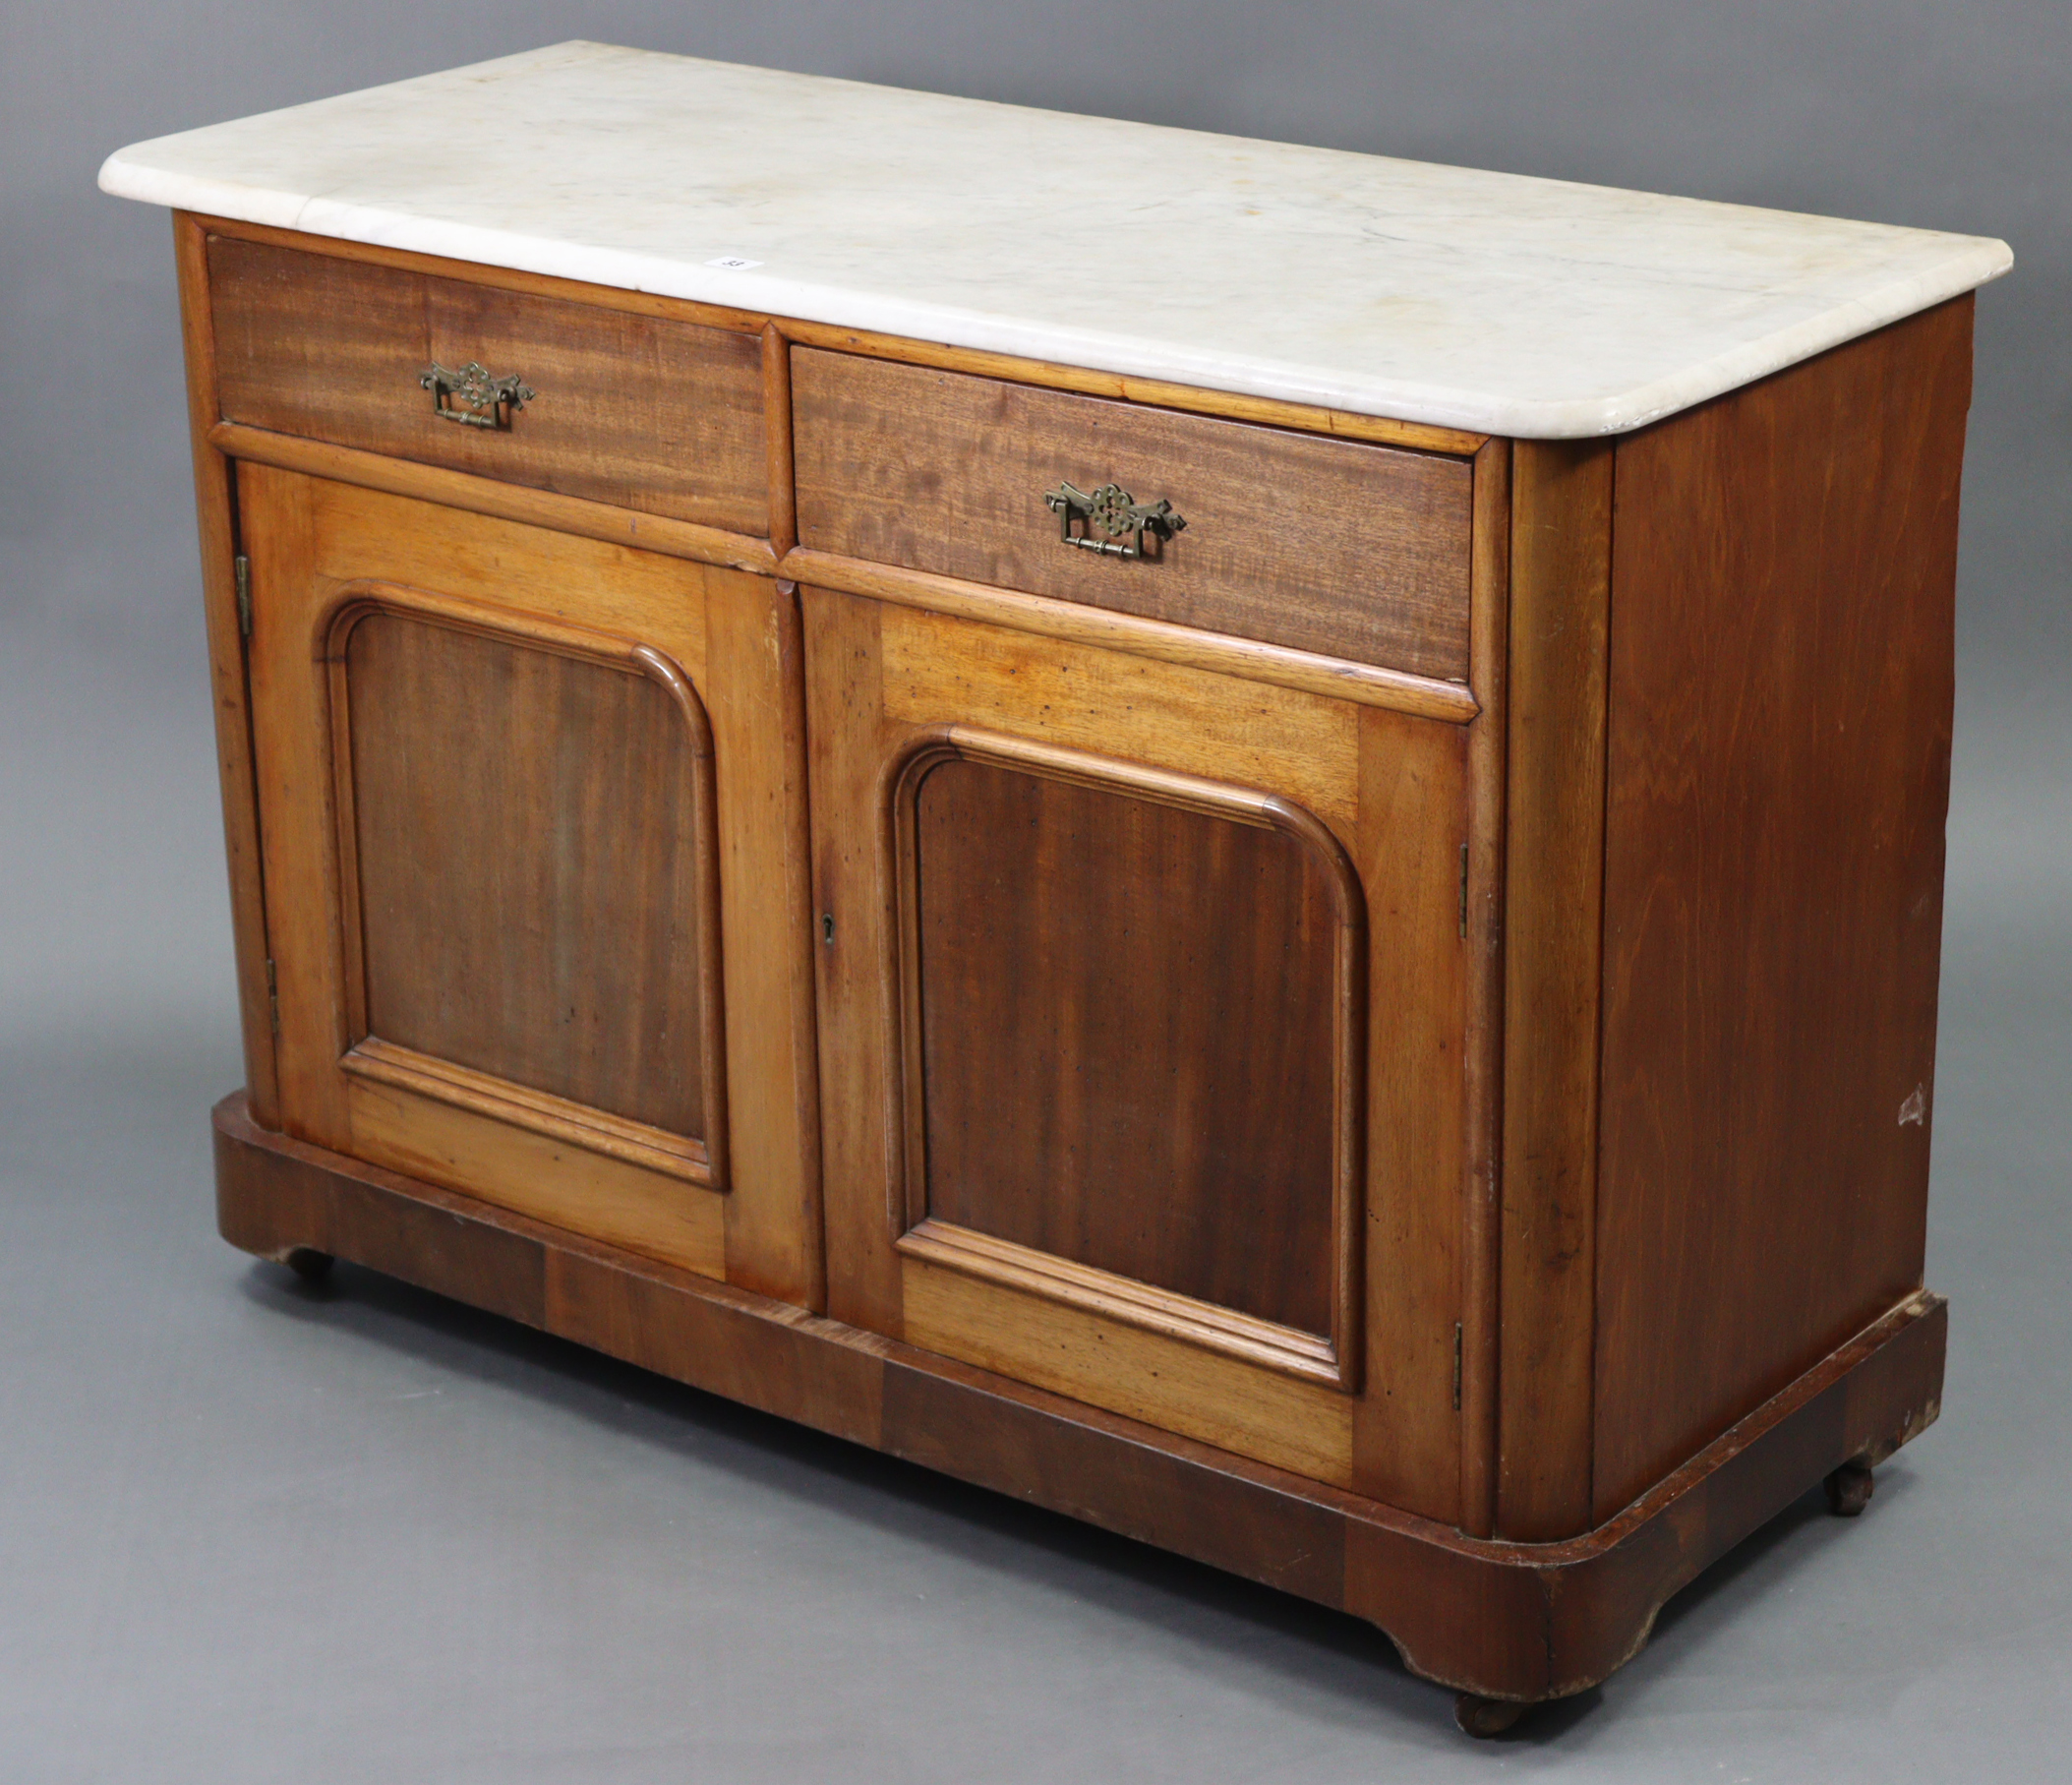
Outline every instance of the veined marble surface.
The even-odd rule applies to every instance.
[[[1438,425],[1535,439],[1628,431],[1994,278],[2012,264],[2003,242],[1069,115],[589,43],[573,42],[136,145],[108,157],[99,184],[116,195],[242,220],[859,328]]]

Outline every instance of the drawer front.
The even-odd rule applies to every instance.
[[[228,420],[748,534],[766,533],[768,505],[759,341],[753,336],[218,236],[207,245],[221,414]],[[456,371],[475,361],[497,376],[517,375],[538,393],[498,429],[444,420],[418,375],[434,363]]]
[[[1467,677],[1471,466],[1463,459],[1335,440],[830,352],[799,348],[793,355],[799,526],[801,545],[1442,679]],[[1067,482],[1087,493],[1113,482],[1143,505],[1168,499],[1186,527],[1134,561],[1067,545],[1043,497]]]

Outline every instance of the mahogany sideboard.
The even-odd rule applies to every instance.
[[[215,1111],[222,1234],[307,1274],[342,1256],[767,1409],[1371,1619],[1482,1734],[1628,1660],[1670,1593],[1813,1484],[1861,1511],[1876,1464],[1937,1415],[1944,1304],[1924,1286],[1959,492],[1975,287],[2008,264],[2000,244],[1054,116],[577,44],[123,150],[102,184],[173,207],[248,1081]],[[1107,161],[1172,214],[1111,215],[1091,173]],[[458,146],[440,120],[461,103],[499,122]]]

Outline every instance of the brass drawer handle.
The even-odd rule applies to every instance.
[[[1060,516],[1062,542],[1076,548],[1122,559],[1143,559],[1146,534],[1162,543],[1188,524],[1165,498],[1150,504],[1138,504],[1130,494],[1112,482],[1089,493],[1063,482],[1058,489],[1044,494],[1044,505]]]
[[[418,375],[418,384],[434,395],[436,413],[444,420],[477,428],[509,430],[511,413],[539,394],[516,375],[494,377],[481,363],[470,361],[456,373],[435,362]]]

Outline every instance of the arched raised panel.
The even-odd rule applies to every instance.
[[[903,1252],[1274,1368],[1350,1389],[1357,1379],[1357,1248],[1364,1085],[1364,902],[1345,854],[1316,818],[1266,793],[954,726],[919,744],[893,777],[907,1195]]]
[[[725,1109],[710,726],[682,671],[650,647],[388,584],[353,589],[329,625],[331,749],[336,789],[350,1073],[480,1111],[568,1144],[720,1189],[725,1185]]]

